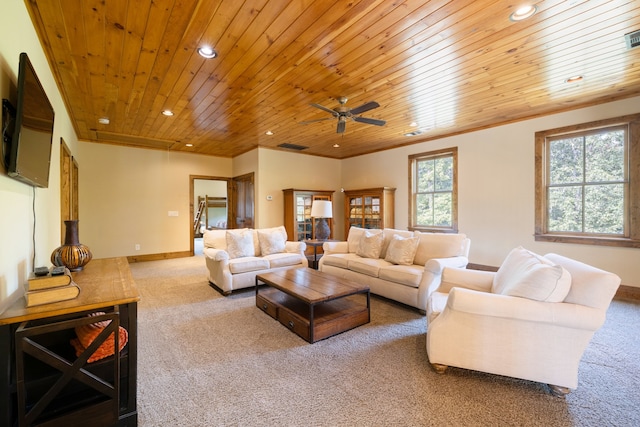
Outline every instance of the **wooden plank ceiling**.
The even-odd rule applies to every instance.
[[[640,29],[640,0],[601,0],[537,1],[537,13],[527,20],[513,23],[508,16],[522,5],[520,1],[472,0],[366,0],[226,0],[25,0],[80,140],[234,157],[260,146],[277,149],[283,143],[306,147],[302,153],[335,158],[345,158],[640,94],[640,48],[628,49],[623,35]],[[344,133],[336,133],[339,119],[311,103],[337,110],[341,96],[348,99],[344,107],[354,108],[373,100],[381,106],[359,114],[363,117],[387,121],[383,127],[347,119]],[[204,60],[196,51],[202,44],[212,46],[219,56]],[[584,76],[580,82],[566,83],[566,79],[576,75]],[[167,108],[175,114],[169,118],[160,113]],[[110,124],[100,124],[99,118],[108,117]]]

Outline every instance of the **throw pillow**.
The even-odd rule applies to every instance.
[[[281,253],[285,251],[285,247],[287,236],[284,226],[265,229],[257,229],[258,234],[261,254],[264,256],[272,254]]]
[[[381,230],[375,232],[366,230],[361,236],[360,240],[356,254],[361,257],[368,258],[376,259],[380,257],[382,246],[384,239],[384,235]]]
[[[234,230],[230,230],[226,231],[226,237],[227,251],[231,259],[251,256],[255,256],[255,251],[253,239],[253,230],[249,229],[238,229]]]
[[[404,238],[395,234],[391,240],[387,249],[385,260],[392,263],[400,265],[412,265],[419,241],[419,237]]]
[[[569,272],[559,265],[555,265],[545,258],[521,247],[518,247],[511,251],[495,275],[492,287],[493,293],[526,298],[539,301],[552,302],[562,302],[569,292],[571,284],[571,277]]]

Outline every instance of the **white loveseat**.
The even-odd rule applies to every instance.
[[[351,227],[346,242],[324,242],[323,247],[324,253],[319,262],[319,270],[355,281],[369,286],[372,293],[391,299],[416,308],[422,313],[426,312],[428,294],[439,286],[441,274],[444,267],[465,268],[468,262],[470,241],[464,234],[444,233],[424,233],[393,229],[373,230]]]
[[[560,396],[577,387],[580,360],[595,331],[604,323],[607,309],[620,283],[620,278],[616,275],[556,254],[537,255],[523,248],[515,248],[507,257],[497,272],[453,269],[444,269],[441,286],[430,294],[427,313],[427,351],[430,362],[438,372],[444,372],[447,366],[452,366],[549,384],[553,394]]]
[[[206,230],[203,237],[204,250],[209,282],[226,296],[234,290],[255,286],[255,279],[256,275],[267,272],[293,268],[308,267],[308,261],[305,255],[306,244],[302,242],[287,241],[287,234],[284,226],[261,229]]]

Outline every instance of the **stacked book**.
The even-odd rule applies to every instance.
[[[27,282],[25,295],[26,305],[28,307],[74,299],[80,294],[80,287],[74,282],[70,272],[66,267],[60,268],[53,267],[46,275],[32,273]]]

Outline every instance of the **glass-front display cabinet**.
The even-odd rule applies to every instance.
[[[348,236],[349,228],[353,226],[368,229],[373,229],[394,228],[394,202],[395,188],[385,187],[375,188],[355,190],[345,190],[345,236]]]
[[[323,200],[332,201],[333,191],[306,190],[296,189],[283,189],[284,197],[284,223],[287,234],[289,240],[296,241],[315,239],[315,225],[314,220],[311,216],[311,211],[313,200]],[[333,223],[332,219],[327,219],[327,223],[331,231],[329,238],[333,237]]]

